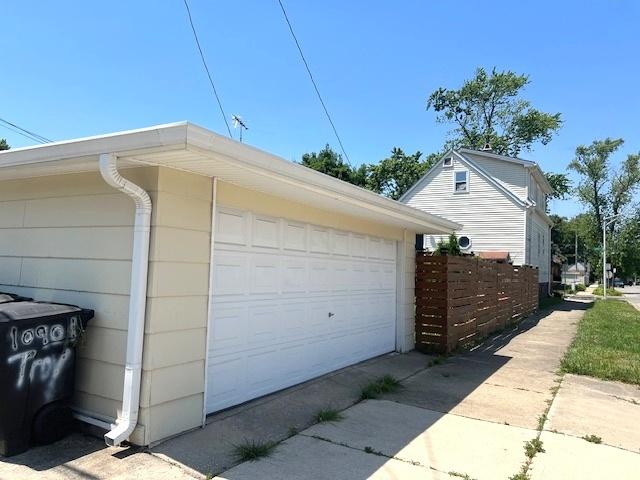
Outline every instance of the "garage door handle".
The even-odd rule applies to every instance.
[[[329,312],[328,315],[329,318],[333,317],[335,314],[331,312]]]

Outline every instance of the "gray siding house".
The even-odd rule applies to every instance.
[[[507,252],[514,264],[538,266],[541,293],[548,293],[550,284],[551,242],[550,231],[553,223],[546,213],[547,196],[552,193],[552,189],[538,165],[531,161],[499,155],[489,151],[479,151],[468,149],[450,150],[399,200],[410,206],[439,215],[463,225],[457,233],[462,250],[469,253],[492,252]],[[424,235],[424,248],[432,251],[443,237],[439,235]]]

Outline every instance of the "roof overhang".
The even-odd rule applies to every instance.
[[[187,122],[181,122],[140,129],[10,150],[0,152],[0,180],[20,179],[55,175],[98,171],[98,158],[101,153],[113,153],[117,155],[120,168],[134,167],[143,165],[167,167],[219,179],[223,181],[304,204],[413,230],[420,233],[449,233],[462,227],[456,223],[411,207],[260,150],[233,140]]]

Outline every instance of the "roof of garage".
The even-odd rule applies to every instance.
[[[258,149],[238,142],[187,122],[180,122],[141,129],[9,150],[0,152],[0,180],[18,179],[63,174],[97,171],[99,153],[116,153],[120,168],[148,165],[163,166],[212,177],[241,186],[298,202],[380,222],[412,229],[422,233],[447,233],[460,228],[459,224],[419,210]]]

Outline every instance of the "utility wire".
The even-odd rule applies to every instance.
[[[312,83],[319,100],[323,108],[329,122],[337,139],[341,149],[348,163],[352,166],[349,157],[346,152],[341,139],[325,104],[319,90],[303,52],[287,14],[284,6],[281,0],[277,0],[281,9],[292,36],[299,52],[302,60]]]
[[[188,16],[188,18],[201,59],[208,78],[221,113],[227,129],[230,138],[233,138],[230,127],[219,96],[217,91],[211,74],[204,56],[199,40],[193,21],[190,9],[187,0],[183,0]]]
[[[13,131],[25,137],[43,144],[52,142],[53,141],[36,133],[32,132],[17,125],[4,119],[0,118],[0,122],[8,129]]]

